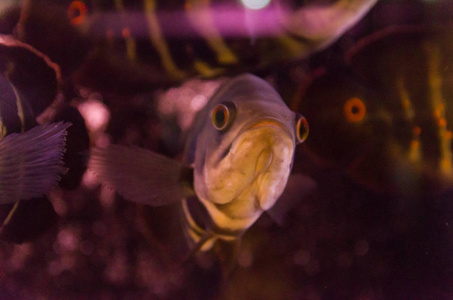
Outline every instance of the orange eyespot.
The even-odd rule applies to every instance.
[[[309,132],[309,127],[308,122],[305,117],[304,117],[301,115],[299,115],[296,125],[296,140],[298,144],[299,144],[305,141],[308,136]]]
[[[70,20],[71,25],[75,26],[79,25],[83,23],[86,17],[88,10],[86,4],[81,1],[72,1],[69,6],[67,11],[69,20]]]
[[[354,97],[355,98],[351,98],[345,102],[344,107],[344,113],[347,121],[352,123],[359,122],[363,120],[366,114],[366,107],[362,100],[358,98]]]
[[[212,121],[214,126],[217,130],[222,131],[228,128],[232,122],[233,121],[234,105],[233,103],[222,103],[224,104],[220,104],[215,107],[212,113]]]

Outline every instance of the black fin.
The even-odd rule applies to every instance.
[[[88,153],[90,141],[85,122],[77,108],[68,105],[58,112],[53,121],[56,122],[62,121],[71,123],[73,125],[67,130],[66,143],[66,151],[64,154],[63,161],[68,170],[62,177],[59,183],[60,187],[71,190],[75,189],[79,186],[83,176],[87,168],[88,160]]]
[[[91,156],[89,164],[89,168],[104,182],[116,189],[118,193],[126,199],[133,202],[155,206],[159,206],[177,202],[191,194],[188,183],[181,177],[186,173],[186,169],[182,164],[177,161],[145,149],[134,147],[134,148],[118,145],[112,145],[106,148],[96,148],[91,151]]]
[[[37,126],[22,134],[11,134],[6,136],[0,143],[0,204],[10,203],[35,197],[39,197],[48,192],[53,186],[57,184],[61,174],[65,171],[62,160],[65,149],[65,142],[66,130],[71,124],[62,122]]]

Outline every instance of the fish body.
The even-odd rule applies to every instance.
[[[0,60],[2,73],[0,75],[0,85],[2,92],[0,100],[0,143],[2,150],[2,190],[0,198],[0,203],[10,203],[43,195],[49,191],[51,187],[57,183],[60,175],[65,171],[61,159],[65,150],[65,142],[66,130],[70,124],[58,123],[39,126],[35,119],[44,109],[52,103],[56,95],[56,85],[58,73],[41,57],[29,47],[7,36],[0,36]],[[33,64],[35,68],[42,71],[37,78],[23,71],[26,62]],[[37,84],[47,82],[46,86],[37,87]]]
[[[218,90],[198,116],[188,136],[182,162],[176,161],[144,149],[136,149],[115,145],[92,151],[91,167],[102,181],[112,185],[125,199],[139,203],[155,206],[181,202],[185,223],[185,230],[196,249],[209,250],[216,240],[234,241],[255,222],[263,212],[271,208],[283,192],[292,167],[295,146],[306,138],[309,130],[305,118],[291,111],[268,83],[261,79],[252,75],[246,74],[231,79]]]
[[[451,137],[453,116],[451,79],[453,44],[447,27],[396,26],[384,29],[359,41],[356,45],[346,52],[343,66],[328,66],[312,83],[305,92],[299,106],[310,119],[313,136],[306,146],[323,161],[345,168],[355,180],[378,191],[401,193],[407,195],[414,195],[427,192],[439,192],[452,186],[453,167]]]
[[[331,44],[363,17],[375,4],[377,0],[342,0],[328,5],[317,4],[305,5],[297,4],[292,1],[272,1],[264,8],[255,10],[248,8],[239,1],[159,1],[151,0],[129,1],[36,1],[30,0],[24,4],[16,30],[18,38],[33,45],[62,65],[63,70],[76,68],[63,66],[78,60],[83,54],[85,61],[80,60],[79,67],[71,77],[81,85],[95,87],[99,90],[106,88],[128,91],[173,84],[195,76],[206,78],[262,70],[280,63],[300,59]],[[51,35],[72,36],[81,45],[55,45],[41,37]]]

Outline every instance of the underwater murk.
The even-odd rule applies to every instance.
[[[37,0],[5,0],[0,5],[0,299],[433,299],[453,299],[453,34],[453,2],[446,0],[333,0],[281,1]],[[230,194],[250,202],[219,203]],[[228,142],[232,133],[247,136],[239,142]],[[245,130],[236,129],[239,123],[248,124]],[[247,151],[239,151],[241,145],[248,145]],[[224,189],[224,184],[241,188]],[[206,187],[199,182],[214,182]]]

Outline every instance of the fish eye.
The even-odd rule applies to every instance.
[[[299,114],[298,115],[296,125],[296,140],[298,144],[299,144],[305,141],[308,136],[309,132],[309,127],[307,119],[303,116]]]
[[[88,12],[87,7],[82,1],[72,1],[69,6],[67,11],[69,20],[70,20],[71,25],[75,25],[74,26],[82,24],[84,21]]]
[[[219,104],[215,107],[212,113],[212,121],[215,128],[220,131],[226,130],[229,127],[233,120],[235,107],[233,103],[231,102],[224,102],[226,103]]]
[[[353,123],[359,122],[363,120],[366,114],[366,107],[363,101],[356,97],[354,97],[347,100],[344,105],[344,113],[347,121]]]

